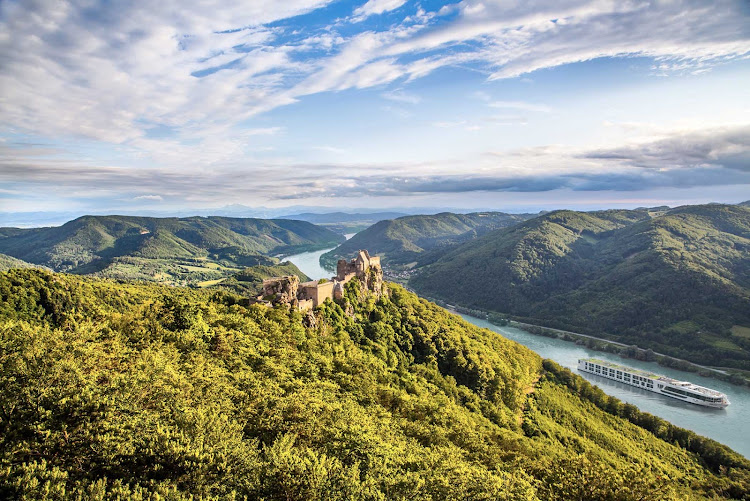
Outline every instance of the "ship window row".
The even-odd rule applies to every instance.
[[[688,392],[683,390],[670,387],[666,387],[661,391],[668,393],[676,394],[697,399],[709,402],[717,403],[722,401],[722,398],[709,397],[701,394],[696,394]]]
[[[654,388],[653,380],[640,376],[622,372],[622,371],[604,367],[592,363],[586,362],[585,367],[597,373],[607,376],[614,377],[639,386],[644,386],[647,388]],[[709,402],[719,403],[722,402],[722,398],[710,397],[699,394],[690,393],[679,389],[664,386],[659,384],[659,388],[668,393],[678,394],[683,396],[690,397]]]
[[[595,364],[586,362],[585,364],[585,368],[592,370],[596,373],[622,380],[631,383],[649,388],[653,388],[653,381],[649,378],[630,374],[622,371],[600,366]]]

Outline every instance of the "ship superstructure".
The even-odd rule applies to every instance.
[[[730,404],[726,395],[718,391],[700,386],[689,382],[676,380],[665,376],[638,369],[627,367],[610,362],[592,358],[578,360],[578,365],[579,370],[665,395],[684,401],[699,405],[717,408],[724,408]]]

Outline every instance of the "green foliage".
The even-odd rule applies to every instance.
[[[474,238],[491,230],[508,226],[528,219],[531,215],[521,214],[508,214],[497,212],[485,212],[466,214],[443,213],[431,215],[406,216],[391,220],[383,220],[358,233],[335,249],[323,255],[320,261],[333,268],[338,258],[347,258],[361,249],[367,249],[373,255],[381,256],[383,260],[392,266],[406,264],[417,260],[424,251],[433,249],[438,251]]]
[[[410,285],[430,296],[452,303],[513,316],[518,320],[607,338],[704,364],[750,369],[750,341],[731,334],[732,325],[750,326],[750,209],[736,206],[709,205],[684,207],[653,214],[646,210],[591,212],[558,211],[536,218],[514,227],[496,231],[452,250],[412,278]]]
[[[340,303],[326,302],[314,312],[316,321],[282,307],[243,306],[242,298],[227,292],[122,283],[30,270],[16,270],[0,275],[0,499],[252,499],[267,500],[546,499],[699,499],[747,496],[738,490],[750,470],[730,451],[714,442],[717,451],[673,444],[581,397],[581,392],[527,348],[469,324],[397,286],[388,285],[389,294],[375,298],[351,280]]]

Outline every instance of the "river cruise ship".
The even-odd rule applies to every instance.
[[[614,363],[592,358],[578,360],[578,370],[597,375],[678,399],[684,401],[703,406],[718,408],[726,408],[730,403],[727,396],[723,393],[688,382],[676,380],[665,376],[638,369],[622,366]]]

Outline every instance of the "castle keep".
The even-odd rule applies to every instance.
[[[309,310],[321,304],[327,299],[339,299],[343,297],[344,287],[350,280],[356,277],[366,289],[379,293],[382,289],[383,273],[379,256],[370,256],[367,250],[360,250],[355,258],[350,261],[342,259],[337,262],[337,275],[329,280],[315,280],[299,284],[299,278],[295,275],[269,278],[263,281],[263,294],[254,301],[271,305],[282,304],[288,304],[302,311]]]

